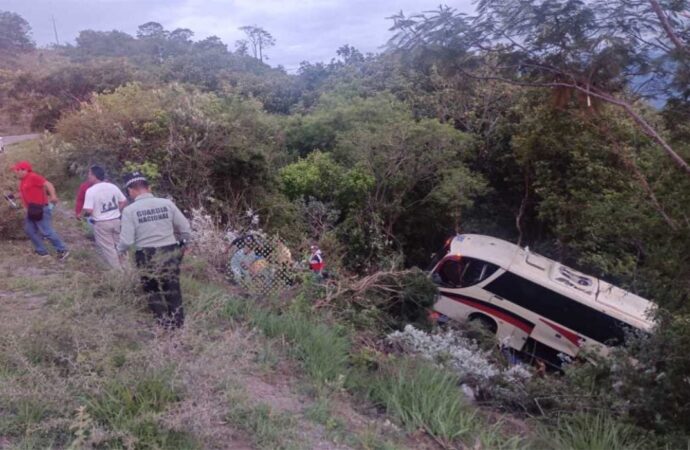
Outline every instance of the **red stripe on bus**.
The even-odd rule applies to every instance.
[[[465,304],[511,324],[512,325],[524,331],[525,333],[530,334],[535,325],[525,320],[522,320],[509,314],[508,312],[484,302],[445,292],[442,294],[450,299]]]
[[[546,320],[542,318],[538,319],[552,328],[562,335],[568,340],[578,347],[580,347],[582,343],[581,340],[582,339],[579,335],[564,328],[560,326]]]

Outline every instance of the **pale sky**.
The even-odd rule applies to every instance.
[[[385,18],[401,10],[408,14],[435,9],[441,2],[465,12],[473,11],[472,0],[295,0],[0,0],[0,10],[16,12],[24,17],[32,26],[34,39],[40,46],[55,42],[51,19],[54,14],[61,43],[72,42],[80,30],[89,29],[104,31],[117,29],[134,35],[138,25],[151,21],[159,22],[167,29],[188,28],[195,32],[195,41],[216,34],[233,50],[236,41],[244,35],[238,28],[245,25],[259,25],[273,34],[278,44],[268,51],[270,65],[282,65],[292,73],[304,59],[312,62],[329,61],[342,44],[351,44],[363,52],[378,52],[392,34],[388,30],[393,22]]]

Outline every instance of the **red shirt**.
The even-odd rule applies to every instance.
[[[78,217],[81,214],[85,200],[86,191],[94,184],[90,181],[84,181],[79,187],[76,199],[75,208],[75,212]]]
[[[46,179],[37,173],[29,172],[20,182],[19,188],[23,203],[26,206],[31,203],[42,205],[47,205],[48,199],[45,190]]]

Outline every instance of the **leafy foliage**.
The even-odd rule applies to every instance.
[[[35,45],[31,37],[31,28],[27,21],[18,14],[6,11],[0,11],[0,55],[6,56],[29,51],[34,49]]]

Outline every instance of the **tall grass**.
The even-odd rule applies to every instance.
[[[164,373],[145,376],[137,381],[126,382],[122,380],[112,382],[97,395],[87,400],[87,410],[98,422],[117,434],[123,434],[136,442],[138,448],[160,448],[193,449],[200,448],[189,435],[184,433],[167,429],[159,424],[156,419],[158,414],[162,413],[171,404],[179,400],[179,394],[173,387]],[[125,438],[118,438],[108,444],[117,447]]]
[[[552,425],[543,425],[539,428],[538,445],[542,448],[565,450],[639,450],[651,448],[652,444],[646,435],[637,428],[619,421],[604,413],[593,414],[587,413],[563,414]]]
[[[251,322],[260,329],[268,338],[284,338],[290,341],[289,353],[299,360],[310,377],[319,382],[325,382],[332,381],[347,375],[350,346],[350,342],[337,327],[323,323],[315,323],[302,313],[290,311],[284,314],[276,314],[269,311],[258,310],[252,314]]]
[[[370,395],[391,414],[395,416],[410,430],[424,429],[429,434],[444,442],[450,442],[467,436],[475,430],[475,425],[479,420],[474,410],[463,402],[458,387],[458,380],[455,375],[432,366],[425,362],[408,360],[396,363],[386,368],[371,380]]]

